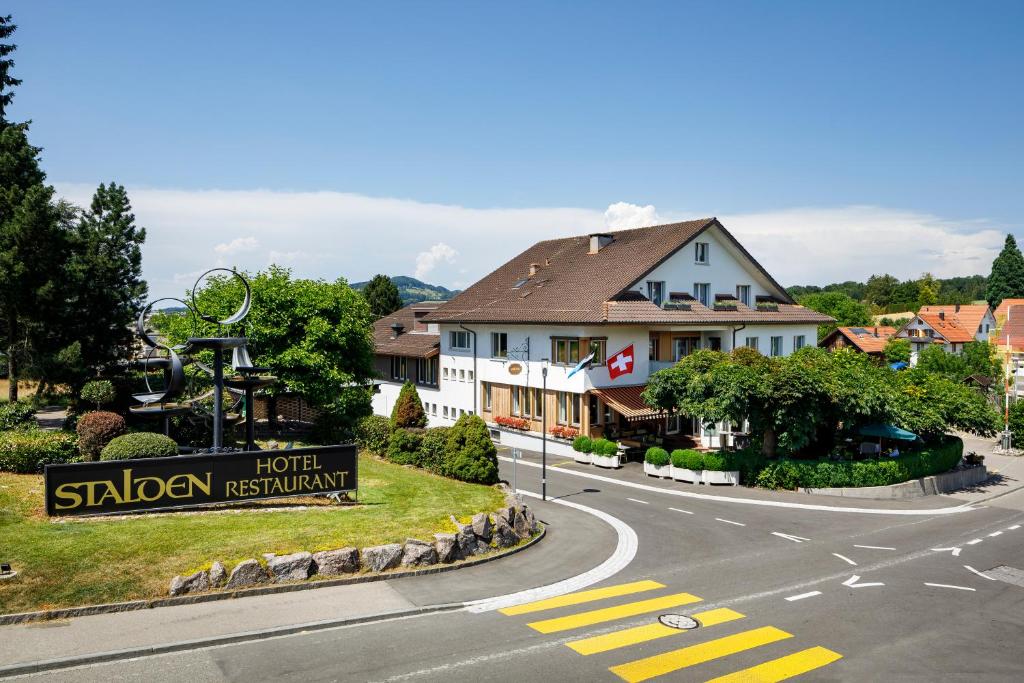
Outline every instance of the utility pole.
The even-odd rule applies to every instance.
[[[547,365],[548,359],[542,359],[542,394],[541,398],[542,402],[542,500],[546,502],[546,437],[547,431],[546,424],[546,406],[547,402],[546,398],[546,381],[548,373],[548,369]]]

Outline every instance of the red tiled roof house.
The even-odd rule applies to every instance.
[[[911,365],[916,364],[918,354],[930,345],[939,345],[947,352],[957,354],[962,352],[964,344],[976,341],[987,341],[995,329],[995,318],[990,308],[986,305],[957,305],[925,306],[896,333],[895,337],[908,339],[911,344]]]

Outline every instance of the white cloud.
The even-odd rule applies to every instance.
[[[458,252],[450,246],[442,242],[440,242],[430,247],[428,250],[421,252],[416,256],[416,261],[415,278],[420,279],[425,277],[434,270],[437,265],[443,262],[454,265]]]
[[[481,209],[333,192],[221,191],[193,191],[127,187],[139,225],[148,228],[143,263],[152,298],[181,295],[199,273],[215,265],[258,271],[273,262],[291,267],[298,276],[334,280],[341,275],[351,281],[365,280],[377,273],[406,275],[412,264],[434,284],[464,288],[538,240],[707,215],[706,211],[658,213],[654,207],[615,203],[606,210],[565,207],[506,209]],[[925,270],[941,276],[987,273],[1005,234],[981,220],[957,225],[932,215],[868,206],[805,208],[730,215],[717,212],[726,226],[781,284],[825,283],[845,279],[865,279],[873,273],[889,272],[902,278],[915,277]],[[94,185],[57,185],[61,195],[81,205],[89,205]],[[217,253],[219,244],[232,253]]]
[[[663,222],[653,205],[641,206],[620,201],[609,205],[604,215],[605,227],[614,230],[624,229],[656,225]]]

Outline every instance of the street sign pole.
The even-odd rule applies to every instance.
[[[518,460],[521,456],[521,450],[517,448],[512,448],[513,472],[513,479],[512,484],[513,492],[516,493],[518,492],[517,483],[517,464]]]
[[[546,424],[546,406],[547,402],[546,387],[546,380],[548,372],[547,364],[542,367],[542,462],[542,500],[546,502],[546,437],[547,431]],[[546,362],[548,360],[543,358],[542,362]]]

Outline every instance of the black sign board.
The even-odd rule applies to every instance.
[[[227,502],[357,490],[357,449],[353,444],[293,449],[179,456],[143,459],[50,465],[45,466],[46,511],[50,515],[101,514],[188,507]]]

